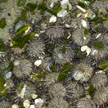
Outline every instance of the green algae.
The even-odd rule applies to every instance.
[[[7,23],[6,22],[6,18],[1,18],[0,21],[0,28],[3,29],[6,27]]]

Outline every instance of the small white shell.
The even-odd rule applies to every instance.
[[[20,107],[16,104],[14,104],[13,103],[12,108],[18,108]]]
[[[76,7],[82,11],[82,12],[86,12],[86,10],[81,7],[77,5]]]
[[[57,21],[57,17],[53,15],[53,17],[52,15],[49,21],[51,23],[55,23]]]
[[[69,0],[62,0],[61,3],[61,5],[62,9],[66,9],[67,7],[68,5],[70,10],[72,9],[72,6],[69,2]]]
[[[20,61],[19,60],[15,60],[14,63],[15,66],[19,65]]]
[[[43,60],[36,60],[34,63],[34,65],[38,67],[39,66],[41,65],[42,61]]]
[[[82,46],[81,49],[82,52],[86,51],[87,55],[87,56],[91,53],[91,49],[87,46]]]
[[[101,35],[101,33],[99,33],[96,37],[96,39],[100,37]]]
[[[23,104],[23,105],[25,108],[29,108],[30,104],[30,101],[28,99],[24,101]]]
[[[44,102],[45,101],[40,98],[36,99],[35,100],[35,105],[40,108],[41,108],[44,103]]]
[[[82,19],[81,22],[82,27],[84,28],[88,28],[88,25],[86,20]]]
[[[30,107],[28,108],[36,108],[35,105],[30,105]]]
[[[32,94],[32,99],[35,99],[39,96],[37,94]]]
[[[63,17],[67,15],[67,11],[63,9],[61,11],[57,13],[58,18],[59,17]]]
[[[7,79],[11,78],[12,74],[12,72],[8,72],[5,76],[6,80]]]
[[[35,37],[39,37],[39,34],[35,34]]]
[[[50,5],[50,8],[53,8],[54,7],[54,3],[53,1]]]

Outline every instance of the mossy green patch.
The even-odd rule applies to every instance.
[[[108,60],[106,60],[104,61],[98,65],[98,68],[103,69],[104,69],[108,68]]]
[[[25,21],[27,21],[28,17],[27,19],[27,11],[25,7],[21,12],[21,14],[19,18],[18,19]]]
[[[68,76],[69,71],[72,69],[73,65],[71,64],[65,64],[63,68],[60,69],[60,73],[58,77],[58,81],[62,81],[66,79]]]
[[[49,12],[49,13],[54,15],[57,16],[57,13],[62,9],[60,4],[55,5],[52,9],[49,9],[46,4],[47,3],[43,2],[38,5],[38,9],[39,9],[41,14],[44,14],[45,11]]]
[[[35,37],[34,32],[33,34],[32,32],[24,36],[19,36],[15,39],[12,40],[12,46],[13,44],[12,48],[13,47],[23,48],[25,45],[27,43]]]
[[[14,66],[13,62],[9,62],[9,64],[5,67],[3,67],[0,71],[0,76],[4,77],[6,74],[14,68]]]
[[[2,77],[0,77],[0,93],[5,87],[4,88],[5,81],[6,80]]]
[[[50,66],[52,67],[50,68],[52,72],[57,72],[56,66],[52,65],[54,66]]]
[[[0,96],[5,96],[7,94],[8,90],[5,86],[5,82],[6,82],[4,78],[0,76]]]
[[[25,5],[27,0],[18,0],[17,5],[19,7],[21,7]]]
[[[4,29],[7,24],[6,22],[6,18],[1,18],[0,21],[0,28]]]
[[[65,44],[62,48],[62,53],[64,54],[66,52],[66,48]]]
[[[79,6],[86,10],[88,9],[87,5],[83,2],[79,1],[78,3],[78,7]]]
[[[0,0],[0,3],[5,3],[9,0]]]
[[[33,3],[28,3],[26,6],[27,11],[33,12],[37,7],[37,6],[36,2],[35,4]]]
[[[0,51],[4,52],[5,50],[6,52],[6,46],[3,40],[1,38],[0,40]]]
[[[87,36],[89,32],[88,33],[88,29],[84,29],[84,35]]]
[[[22,26],[16,31],[16,35],[18,35],[19,36],[24,34],[27,29],[28,31],[29,26],[28,25],[24,25]]]
[[[95,88],[94,87],[93,85],[89,85],[89,87],[88,92],[91,97],[93,97]]]
[[[96,48],[98,50],[104,50],[104,44],[100,41],[94,41],[93,44],[94,48]]]

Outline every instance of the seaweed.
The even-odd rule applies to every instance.
[[[19,7],[21,7],[25,5],[26,4],[26,0],[18,0],[17,5]]]
[[[1,18],[0,21],[0,28],[3,29],[6,27],[7,23],[6,22],[6,18]]]
[[[1,38],[0,41],[0,51],[5,52],[6,50],[6,46],[3,40]]]
[[[106,60],[104,61],[98,65],[98,68],[102,69],[106,69],[108,66],[108,61]]]
[[[68,76],[69,71],[72,69],[73,65],[74,64],[65,64],[63,68],[60,69],[60,73],[58,77],[58,81],[62,81],[66,79]]]
[[[96,48],[98,50],[104,50],[104,44],[100,41],[94,41],[93,44],[94,48]]]

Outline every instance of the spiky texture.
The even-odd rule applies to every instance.
[[[34,41],[30,42],[30,44],[28,44],[27,48],[27,52],[30,56],[39,57],[43,56],[44,54],[45,45],[42,40],[38,40],[40,39],[36,40],[32,40]]]
[[[97,89],[105,86],[106,85],[108,80],[107,79],[107,75],[106,77],[105,73],[99,73],[95,74],[91,80],[91,84]]]
[[[78,101],[77,106],[77,108],[96,108],[94,107],[93,106],[93,102],[89,99],[85,97],[86,98],[82,98]]]
[[[90,39],[90,35],[89,32],[86,36],[84,33],[84,29],[80,28],[79,28],[75,30],[72,35],[72,38],[76,44],[81,46],[86,45],[89,43]]]
[[[63,45],[58,45],[55,49],[54,48],[53,57],[56,63],[61,64],[63,64],[71,62],[73,57],[74,57],[74,55],[73,51],[71,47],[65,46],[65,50],[63,53],[64,48],[63,50]]]
[[[22,60],[19,60],[19,64],[15,66],[14,65],[14,69],[13,73],[14,73],[16,77],[21,78],[27,76],[29,76],[31,74],[32,70],[32,63],[28,60],[24,59],[20,59]]]
[[[82,63],[81,63],[77,65],[76,66],[73,71],[73,76],[75,80],[78,80],[82,82],[88,81],[91,77],[93,73],[93,68],[89,65],[91,64],[87,64],[86,62]]]
[[[48,108],[68,108],[68,103],[64,100],[62,99],[64,98],[53,98],[50,103],[49,102]]]
[[[49,90],[49,93],[54,97],[59,97],[57,98],[61,97],[64,97],[66,95],[66,91],[65,87],[61,84],[59,83],[55,83],[57,84],[52,85]]]
[[[108,99],[108,87],[105,87],[98,89],[95,93],[93,98],[95,103],[98,105],[102,105],[106,103]]]

